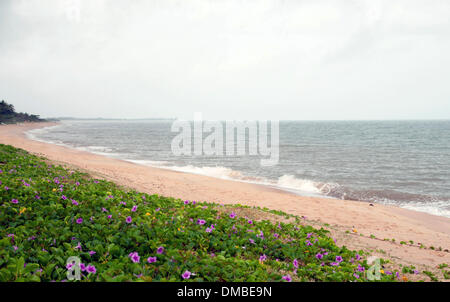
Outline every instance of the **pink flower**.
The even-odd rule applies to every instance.
[[[135,206],[133,206],[131,211],[134,212],[136,212],[137,208],[136,204]]]
[[[137,252],[132,252],[134,253],[130,253],[129,256],[132,261],[132,262],[137,263],[139,263],[140,259],[140,257]]]
[[[281,278],[287,282],[291,282],[292,280],[291,276],[289,275],[285,275],[287,276],[284,276]]]
[[[191,272],[187,270],[182,274],[182,278],[185,279],[189,279],[191,275]]]
[[[159,248],[158,246],[157,253],[158,254],[163,254],[164,251],[164,247],[160,246]]]
[[[91,265],[89,265],[86,267],[86,271],[91,274],[91,273],[94,274],[96,273],[96,269],[95,266]]]
[[[12,198],[11,203],[16,204],[18,203],[18,200],[17,199],[13,199]]]
[[[233,219],[234,218],[236,217],[236,214],[233,212],[228,216]]]
[[[76,221],[77,224],[81,224],[83,221],[83,219],[82,218],[78,218]]]
[[[132,221],[131,215],[130,217],[129,215],[126,219],[126,223],[131,223]]]
[[[210,233],[214,230],[214,226],[212,225],[209,227],[205,229],[207,230],[204,230],[208,233]]]
[[[157,261],[157,257],[148,257],[147,262],[150,263],[155,263]]]

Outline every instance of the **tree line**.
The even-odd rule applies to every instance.
[[[17,113],[13,105],[8,103],[3,100],[0,103],[0,123],[5,124],[12,124],[22,122],[42,122],[47,120],[45,120],[40,118],[39,115],[30,114],[26,113]]]

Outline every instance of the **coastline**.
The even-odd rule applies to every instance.
[[[450,252],[427,249],[421,249],[417,246],[403,245],[397,243],[411,240],[429,247],[450,249],[450,218],[443,217],[392,206],[376,204],[372,206],[365,202],[301,196],[266,186],[230,180],[225,180],[206,176],[150,167],[66,147],[46,143],[29,139],[24,132],[33,129],[57,125],[57,123],[26,123],[22,124],[0,126],[0,143],[11,145],[45,157],[54,162],[84,170],[97,177],[108,179],[117,183],[143,192],[185,199],[230,204],[241,204],[251,206],[266,207],[273,210],[280,210],[287,213],[306,217],[307,221],[322,226],[326,223],[339,244],[352,248],[377,251],[382,250],[393,259],[399,259],[400,263],[409,264],[421,264],[432,267],[442,263],[450,263]],[[386,238],[395,239],[396,243],[382,240]],[[346,231],[358,230],[355,235]],[[369,238],[372,234],[377,238]]]

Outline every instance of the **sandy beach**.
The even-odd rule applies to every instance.
[[[117,183],[143,192],[191,200],[265,207],[304,217],[307,222],[316,226],[328,228],[339,245],[345,245],[350,248],[368,250],[374,255],[390,259],[394,262],[405,265],[414,265],[419,268],[434,270],[439,263],[450,263],[450,219],[396,207],[363,202],[300,196],[287,192],[260,185],[238,182],[144,166],[128,162],[61,146],[54,145],[28,139],[24,132],[32,129],[54,125],[50,123],[30,123],[26,124],[0,126],[0,143],[14,146],[45,157],[54,162],[86,171],[95,176],[113,181]],[[419,248],[419,242],[429,248],[423,249]],[[400,245],[401,240],[407,243]],[[409,244],[411,240],[415,244]]]

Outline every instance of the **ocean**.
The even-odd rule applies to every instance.
[[[178,132],[171,132],[172,120],[66,120],[57,126],[31,130],[27,134],[30,138],[55,144],[67,146],[140,164],[221,178],[260,184],[277,188],[301,195],[328,197],[393,205],[450,218],[450,121],[279,121],[279,160],[277,165],[265,167],[260,164],[261,157],[253,155],[231,156],[175,156],[171,149],[171,142]]]

